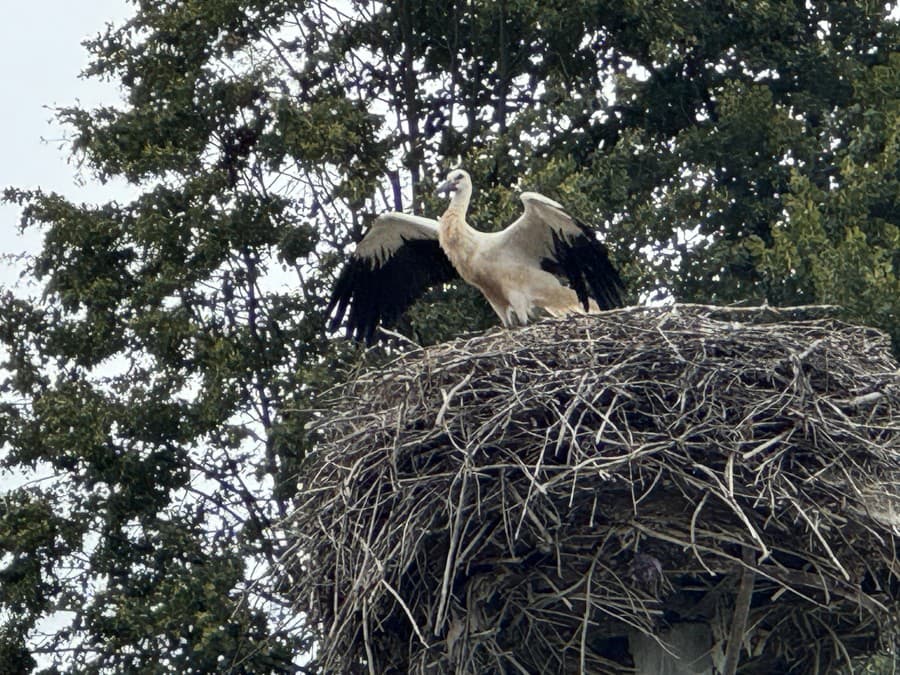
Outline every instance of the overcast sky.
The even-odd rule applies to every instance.
[[[102,103],[114,103],[120,98],[117,85],[78,77],[88,62],[88,55],[81,42],[100,33],[108,22],[119,23],[130,15],[132,6],[124,0],[26,0],[5,3],[0,28],[0,80],[3,84],[3,99],[0,108],[0,128],[3,132],[0,154],[0,190],[11,186],[59,192],[79,201],[101,202],[124,192],[123,185],[102,186],[82,172],[80,187],[77,167],[68,162],[68,150],[60,145],[65,132],[53,119],[52,107],[79,104],[87,108]],[[18,208],[0,204],[0,253],[13,253],[36,248],[41,236],[35,232],[21,239],[18,235]],[[10,283],[10,269],[0,260],[0,284]]]

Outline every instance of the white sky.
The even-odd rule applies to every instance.
[[[63,194],[79,202],[102,202],[126,192],[122,184],[101,185],[89,175],[79,173],[77,166],[68,162],[68,148],[61,147],[64,130],[54,119],[52,107],[79,104],[85,107],[115,103],[119,98],[117,85],[78,77],[90,59],[81,41],[96,36],[109,21],[118,24],[132,13],[132,6],[124,0],[27,0],[3,3],[3,17],[0,23],[0,81],[3,85],[0,107],[0,129],[4,130],[0,144],[0,187],[41,188]],[[0,204],[0,254],[18,253],[24,250],[35,250],[40,241],[40,234],[33,232],[21,238],[18,234],[19,208]],[[0,259],[0,285],[13,284],[17,275]]]

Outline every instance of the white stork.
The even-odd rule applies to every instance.
[[[454,169],[436,191],[454,194],[439,221],[395,212],[379,215],[340,273],[326,312],[335,311],[329,329],[337,329],[348,309],[347,336],[373,343],[378,325],[390,326],[428,287],[460,277],[482,292],[506,328],[526,324],[538,307],[555,316],[596,311],[622,306],[623,284],[604,247],[592,229],[569,216],[558,203],[533,191],[520,194],[525,213],[500,232],[480,232],[465,222],[473,185],[468,172]]]

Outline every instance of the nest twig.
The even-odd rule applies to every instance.
[[[898,477],[900,473],[900,376],[886,337],[877,331],[828,319],[803,320],[816,310],[683,306],[620,310],[481,335],[406,354],[385,368],[368,371],[336,392],[332,411],[317,424],[321,441],[299,488],[296,510],[286,522],[293,544],[284,556],[284,573],[306,624],[319,636],[317,664],[329,672],[623,672],[632,666],[628,635],[658,635],[674,621],[700,621],[714,627],[713,657],[742,672],[824,672],[876,647],[887,632],[897,597]],[[742,649],[734,647],[733,630],[742,635]]]

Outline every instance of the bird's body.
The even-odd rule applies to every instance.
[[[621,305],[622,284],[605,251],[590,229],[571,218],[558,203],[539,194],[527,192],[520,195],[526,212],[516,221],[500,232],[482,232],[465,221],[473,188],[468,173],[456,169],[439,189],[453,193],[449,206],[438,222],[418,217],[394,213],[382,215],[359,244],[353,258],[340,274],[329,309],[338,308],[331,325],[335,329],[349,306],[348,334],[372,342],[377,325],[392,322],[429,285],[451,280],[456,275],[480,290],[506,327],[526,324],[540,307],[553,316],[596,311]],[[413,248],[418,250],[422,259],[410,259]],[[409,272],[410,285],[403,286],[404,271]],[[408,261],[406,271],[400,265],[402,260]]]
[[[536,261],[517,254],[517,249],[504,246],[504,232],[494,233],[478,231],[468,225],[462,213],[451,208],[441,217],[438,232],[440,245],[463,280],[479,289],[497,314],[505,326],[525,325],[537,306],[556,316],[581,309],[576,293],[560,283],[556,277],[540,268]]]

